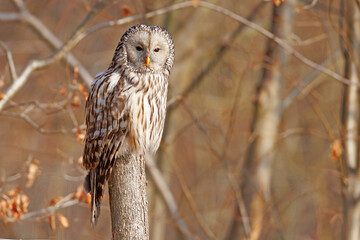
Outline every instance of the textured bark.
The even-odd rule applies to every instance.
[[[112,230],[113,239],[132,240],[145,240],[149,239],[148,215],[146,189],[145,161],[143,156],[137,156],[127,155],[129,156],[117,160],[113,168],[109,183],[109,197],[111,214]]]

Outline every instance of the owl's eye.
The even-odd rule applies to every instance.
[[[154,50],[155,52],[159,52],[160,50],[160,48],[155,48]]]
[[[142,51],[144,49],[142,47],[138,46],[136,48],[137,51]]]

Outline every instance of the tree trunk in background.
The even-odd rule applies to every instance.
[[[148,215],[146,189],[145,162],[143,156],[137,156],[129,155],[125,158],[117,159],[113,168],[109,183],[109,195],[112,229],[113,239],[130,240],[136,239],[137,240],[145,240],[149,239]]]
[[[278,129],[282,114],[282,98],[283,82],[281,72],[287,62],[287,56],[275,42],[268,40],[263,63],[263,67],[256,93],[256,99],[252,124],[251,131],[255,139],[251,144],[247,153],[245,165],[242,170],[240,182],[245,203],[247,209],[250,217],[251,231],[249,238],[253,240],[263,238],[267,227],[270,223],[272,208],[270,203],[271,199],[271,190],[272,168],[275,156],[275,148],[277,140]],[[270,30],[274,35],[285,38],[291,34],[292,30],[293,7],[286,2],[278,7],[273,6],[272,19]],[[237,206],[235,210],[235,217],[226,239],[230,240],[237,239],[241,236],[242,220]]]
[[[280,49],[275,42],[269,40],[266,52],[260,83],[257,89],[255,111],[253,122],[252,132],[256,138],[251,147],[248,157],[247,163],[253,171],[254,175],[249,177],[254,177],[255,185],[250,181],[250,185],[246,186],[245,189],[253,188],[251,195],[244,194],[245,198],[245,202],[249,210],[251,222],[251,239],[261,239],[264,231],[265,225],[269,223],[270,212],[271,186],[272,167],[275,154],[275,147],[277,138],[278,128],[281,117],[282,77],[279,71],[281,59]],[[284,7],[273,7],[273,12],[271,30],[274,35],[282,37],[280,33],[281,20],[279,18]]]
[[[356,85],[360,83],[359,78],[359,57],[360,25],[359,21],[360,17],[359,9],[354,1],[342,1],[343,16],[345,19],[345,24],[346,34],[343,42],[345,63],[345,68],[344,75],[354,84],[348,85],[344,85],[344,92],[342,118],[343,125],[345,129],[344,136],[344,156],[346,167],[345,180],[344,178],[346,189],[344,210],[345,232],[347,240],[356,240],[360,239],[360,183],[359,160],[359,99],[359,87]]]

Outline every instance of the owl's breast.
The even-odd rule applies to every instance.
[[[148,86],[139,86],[139,89],[134,90],[129,99],[131,105],[129,130],[131,135],[133,138],[133,144],[136,151],[155,153],[157,150],[160,144],[163,131],[166,113],[167,86],[167,82],[164,86],[155,86],[155,84],[149,84]],[[157,81],[156,83],[160,83],[162,81]],[[151,79],[155,83],[155,79]]]

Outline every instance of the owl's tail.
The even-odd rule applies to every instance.
[[[104,189],[105,182],[105,178],[100,176],[97,168],[93,169],[90,169],[90,170],[85,179],[84,184],[84,189],[85,193],[89,193],[90,191],[91,197],[91,226],[94,227],[97,223],[98,218],[100,214],[100,207]]]

